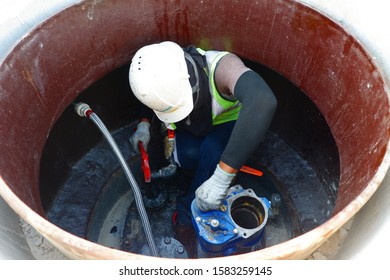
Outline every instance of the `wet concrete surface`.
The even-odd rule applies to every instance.
[[[86,233],[91,211],[95,205],[103,188],[120,167],[119,163],[116,158],[109,145],[105,141],[101,141],[74,165],[68,177],[62,187],[57,193],[46,214],[49,220],[63,229],[80,237],[86,237]],[[130,147],[128,139],[132,132],[132,127],[125,127],[117,133],[112,134],[118,146],[122,152],[125,158],[134,157],[135,153]]]

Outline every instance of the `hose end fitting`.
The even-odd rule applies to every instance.
[[[76,112],[79,116],[84,117],[89,117],[92,112],[92,111],[89,105],[85,103],[79,102],[81,103],[76,103],[74,106]]]

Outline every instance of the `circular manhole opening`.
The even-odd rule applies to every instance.
[[[285,184],[289,175],[294,175],[292,188],[300,186],[302,181],[311,180],[318,186],[317,179],[321,182],[318,192],[338,197],[318,206],[309,183],[306,191],[288,193],[298,205],[294,204],[303,234],[255,253],[258,258],[304,258],[338,229],[358,211],[376,190],[387,167],[383,160],[387,152],[389,123],[387,88],[379,70],[361,44],[337,24],[318,12],[296,1],[274,1],[253,5],[253,1],[240,1],[225,6],[223,10],[213,3],[202,2],[202,14],[188,12],[186,2],[149,6],[121,0],[95,3],[93,17],[89,13],[89,1],[74,5],[50,18],[22,39],[0,66],[1,98],[0,152],[3,159],[0,163],[1,175],[1,195],[17,213],[69,256],[76,258],[135,258],[133,254],[110,249],[88,241],[55,226],[45,219],[49,198],[55,195],[71,170],[86,152],[99,144],[99,133],[89,126],[88,120],[80,120],[78,116],[63,118],[69,105],[87,88],[111,72],[128,63],[135,51],[145,44],[166,40],[175,40],[181,45],[195,44],[205,49],[227,49],[257,64],[265,65],[284,76],[304,94],[289,94],[280,83],[281,97],[279,119],[274,123],[272,148],[289,152],[288,146],[299,152],[278,158],[278,165],[269,154],[255,153],[254,158],[269,169],[277,186]],[[118,104],[110,108],[110,102],[100,102],[94,97],[85,101],[103,116],[112,116],[104,121],[112,129],[123,127],[137,117],[137,107],[128,96],[121,102],[111,86],[105,93],[116,98],[104,99]],[[42,155],[49,134],[66,139],[71,134],[78,142],[63,143],[63,149]],[[40,159],[47,155],[52,159],[45,162],[53,165],[59,177],[42,176],[46,170]],[[285,164],[295,160],[301,166],[292,173]],[[323,222],[312,218],[318,211],[328,217]],[[322,119],[327,121],[322,134],[316,126]],[[77,199],[97,201],[87,192]],[[57,135],[54,128],[61,120],[66,120]],[[321,138],[329,132],[334,142],[328,142]],[[316,106],[300,106],[299,102],[309,102]],[[95,162],[91,162],[91,170],[95,170],[100,166]],[[313,168],[316,177],[305,176]],[[81,122],[85,122],[80,130],[74,130]],[[324,151],[337,147],[337,153]],[[299,108],[293,115],[288,108]],[[251,14],[247,14],[247,6],[251,6]],[[281,146],[280,138],[288,145]],[[270,82],[271,88],[279,86]],[[78,217],[81,213],[74,213],[73,217]],[[228,23],[220,18],[229,18]]]

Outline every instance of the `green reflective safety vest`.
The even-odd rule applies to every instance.
[[[226,51],[205,51],[197,47],[197,51],[201,54],[206,57],[207,67],[208,68],[204,68],[209,80],[209,90],[211,95],[212,121],[213,125],[221,124],[230,121],[237,120],[241,107],[241,103],[237,100],[233,100],[233,101],[225,99],[218,91],[215,82],[214,77],[215,71],[219,61],[221,60],[223,56],[224,56],[230,53]],[[166,124],[168,129],[176,129],[176,126],[173,124]]]

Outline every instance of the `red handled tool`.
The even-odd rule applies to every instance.
[[[262,176],[263,174],[263,172],[259,170],[246,166],[242,166],[240,169],[240,171],[250,174],[257,176]]]
[[[174,141],[175,135],[175,134],[174,130],[170,129],[167,129],[168,139]]]
[[[140,140],[138,143],[138,144],[141,155],[141,164],[142,170],[144,174],[144,179],[146,183],[151,182],[151,173],[149,163],[148,155],[144,148],[143,144]]]

